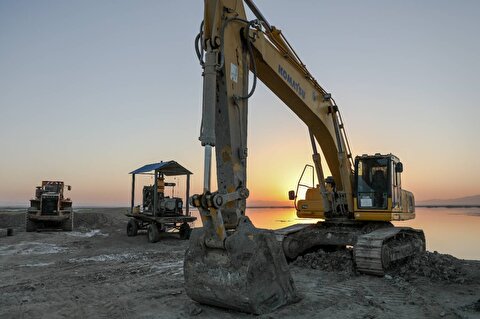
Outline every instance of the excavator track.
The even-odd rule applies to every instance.
[[[390,266],[396,262],[405,258],[421,253],[425,251],[425,237],[423,231],[407,227],[389,227],[375,230],[366,234],[359,236],[354,247],[354,257],[356,265],[358,271],[362,273],[374,275],[383,276]]]

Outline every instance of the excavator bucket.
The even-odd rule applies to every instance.
[[[241,217],[236,231],[225,239],[225,249],[218,249],[210,248],[205,245],[205,235],[203,228],[195,229],[191,236],[188,249],[185,256],[184,265],[185,288],[188,296],[198,302],[249,313],[262,314],[270,312],[282,306],[299,300],[287,263],[280,244],[276,240],[272,231],[256,229],[247,217]]]

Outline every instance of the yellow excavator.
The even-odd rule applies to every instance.
[[[358,271],[381,276],[389,266],[400,260],[426,250],[423,231],[405,227],[394,227],[390,222],[415,218],[413,194],[402,189],[401,184],[402,163],[395,155],[360,155],[353,160],[339,109],[331,95],[319,85],[280,31],[269,23],[251,0],[204,0],[204,18],[195,42],[196,53],[203,68],[203,98],[200,140],[204,150],[204,174],[203,193],[191,197],[191,204],[199,209],[203,227],[193,231],[184,260],[185,289],[190,298],[201,303],[257,314],[268,313],[284,305],[298,301],[299,297],[286,261],[317,247],[335,248],[353,246],[355,262]],[[317,224],[298,225],[275,231],[255,228],[246,215],[246,200],[249,194],[246,177],[247,151],[247,120],[248,100],[254,93],[258,78],[287,105],[307,126],[312,147],[314,166],[309,166],[317,175],[318,185],[309,185],[304,199],[298,199],[298,189],[304,186],[301,182],[288,196],[295,201],[298,217],[320,218]],[[214,149],[215,151],[217,182],[217,190],[211,190],[211,166]],[[321,150],[332,177],[325,178],[317,145]],[[256,19],[247,20],[244,3],[248,6]],[[249,86],[249,75],[253,80]]]

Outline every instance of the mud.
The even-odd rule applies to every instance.
[[[410,259],[396,267],[391,273],[396,276],[400,276],[408,280],[414,279],[418,276],[426,277],[433,281],[438,281],[458,283],[464,283],[468,277],[468,272],[466,269],[466,264],[460,260],[448,254],[440,254],[436,251],[432,253],[427,251],[423,254]]]
[[[414,280],[420,277],[424,277],[437,282],[464,283],[468,276],[468,262],[463,261],[447,254],[441,254],[435,251],[433,253],[426,251],[425,253],[399,262],[390,269],[387,274],[387,278],[399,277],[408,281]],[[353,249],[344,249],[332,252],[327,252],[321,249],[298,257],[292,264],[301,267],[321,270],[329,272],[335,272],[350,276],[361,275],[356,272],[353,257]]]
[[[329,272],[337,272],[342,273],[346,275],[355,275],[355,269],[353,261],[353,249],[344,249],[336,251],[331,252],[327,252],[321,249],[318,250],[298,257],[293,263],[294,265],[305,268],[309,268],[321,270]]]
[[[289,264],[296,286],[302,297],[301,301],[262,316],[256,316],[199,304],[190,300],[184,291],[183,268],[183,258],[188,242],[179,239],[177,235],[165,234],[157,244],[148,243],[145,234],[128,238],[125,231],[127,220],[122,209],[91,209],[78,211],[75,218],[74,232],[50,232],[28,233],[23,232],[24,213],[20,212],[0,212],[0,228],[15,227],[15,236],[0,238],[0,318],[85,318],[89,317],[152,318],[396,318],[480,318],[480,262],[457,259],[451,256],[428,252],[424,255],[401,265],[394,271],[383,277],[377,277],[355,274],[350,250],[334,252],[313,252]]]

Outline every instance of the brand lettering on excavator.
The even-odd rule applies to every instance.
[[[292,88],[296,93],[304,99],[305,99],[305,90],[301,87],[299,83],[295,81],[281,65],[278,65],[278,72],[284,79]]]

